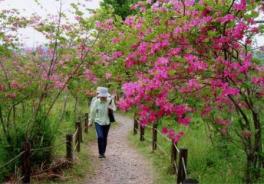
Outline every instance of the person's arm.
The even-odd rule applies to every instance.
[[[93,99],[90,106],[89,122],[89,125],[92,125],[93,121],[94,123],[95,115],[96,103],[96,99]]]
[[[115,102],[114,97],[111,97],[109,105],[109,108],[113,110],[114,111],[118,110],[117,109]]]

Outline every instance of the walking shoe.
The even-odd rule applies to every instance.
[[[100,154],[99,157],[100,158],[105,158],[105,156]]]

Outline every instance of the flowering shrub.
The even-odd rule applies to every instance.
[[[262,138],[261,117],[263,105],[259,102],[263,100],[263,81],[262,72],[263,64],[253,58],[252,47],[252,40],[256,34],[261,32],[262,28],[254,21],[261,9],[261,4],[254,1],[200,1],[188,0],[184,1],[166,0],[168,1],[159,0],[154,2],[150,1],[137,3],[133,8],[139,10],[138,14],[126,18],[121,26],[112,27],[109,35],[115,35],[111,41],[116,45],[108,51],[115,53],[123,53],[114,58],[123,61],[121,68],[118,62],[116,66],[123,69],[125,75],[122,89],[125,96],[119,101],[119,107],[125,111],[135,106],[142,126],[157,121],[163,117],[170,117],[176,120],[177,124],[187,126],[192,122],[192,116],[199,114],[205,121],[209,122],[224,136],[234,140],[240,139],[241,146],[247,157],[247,167],[246,182],[252,181],[260,176],[260,169],[263,162],[262,151]],[[165,126],[164,133],[176,142],[182,137],[183,133],[172,133],[173,129],[167,130]]]

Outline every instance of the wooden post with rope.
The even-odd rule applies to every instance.
[[[145,140],[144,136],[145,128],[144,126],[140,125],[140,141],[144,141]]]
[[[157,127],[158,125],[156,121],[154,124],[153,122],[152,133],[152,151],[154,152],[157,148]]]
[[[85,133],[88,133],[88,122],[89,114],[87,113],[85,113],[85,117],[84,130]]]
[[[136,116],[134,116],[134,121],[133,134],[136,135],[137,134],[138,126],[138,119],[137,121]]]
[[[171,148],[171,173],[176,174],[177,174],[176,170],[177,168],[176,169],[177,157],[177,148],[176,150],[177,143],[176,145],[172,139]]]
[[[186,178],[187,176],[187,162],[188,150],[186,149],[180,149],[179,160],[178,170],[177,183],[178,184],[182,183]]]
[[[78,122],[81,124],[77,126],[79,126],[79,137],[80,135],[79,139],[80,137],[80,142],[83,142],[83,138],[82,131],[83,127],[82,129],[82,122],[83,120],[81,116],[79,117],[79,121],[77,121],[78,124]]]
[[[81,122],[77,122],[76,121],[75,126],[77,133],[75,140],[75,143],[77,147],[76,148],[77,152],[80,152],[80,148],[81,138],[82,134],[81,136]]]
[[[22,165],[21,169],[22,177],[22,182],[23,184],[27,184],[30,183],[31,167],[30,156],[31,158],[31,145],[29,141],[27,140],[23,143],[22,147],[22,151],[25,153],[23,153],[21,158],[22,160],[21,159]]]
[[[73,135],[71,134],[67,134],[66,137],[66,159],[71,162],[73,161]]]

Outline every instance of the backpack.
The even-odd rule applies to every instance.
[[[115,122],[114,111],[112,109],[108,108],[108,114],[110,122],[111,123]],[[112,101],[112,99],[110,102],[111,105]]]

